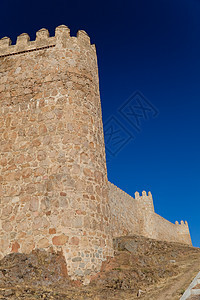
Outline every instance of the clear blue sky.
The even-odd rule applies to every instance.
[[[24,32],[30,33],[31,39],[35,39],[35,32],[43,27],[47,27],[53,36],[55,27],[61,24],[68,25],[73,36],[79,28],[86,30],[97,47],[100,81],[100,87],[104,124],[111,122],[122,125],[123,130],[121,138],[126,140],[129,134],[135,138],[129,140],[114,157],[107,152],[109,160],[108,167],[108,179],[133,196],[135,191],[152,190],[156,212],[172,222],[183,220],[188,220],[194,246],[200,246],[200,193],[199,189],[200,175],[200,141],[199,137],[200,121],[199,115],[200,111],[200,0],[163,0],[85,1],[49,0],[37,1],[12,1],[8,0],[1,3],[0,36],[10,36],[14,44],[18,35]],[[140,91],[159,113],[153,116],[152,112],[148,112],[148,119],[140,117],[140,132],[131,124],[129,119],[121,114],[119,109],[135,91]],[[120,143],[113,146],[114,153]]]

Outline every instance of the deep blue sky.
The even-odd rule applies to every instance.
[[[10,36],[14,44],[18,35],[26,31],[34,40],[36,31],[43,27],[49,28],[50,35],[54,35],[54,28],[59,25],[64,24],[68,25],[73,36],[79,28],[86,30],[97,47],[100,81],[100,87],[104,125],[113,115],[115,120],[119,121],[135,138],[122,148],[115,157],[111,157],[108,167],[108,179],[133,196],[136,189],[141,193],[143,189],[152,191],[156,212],[172,222],[183,220],[188,220],[194,246],[200,246],[200,193],[199,189],[200,175],[200,142],[199,138],[200,120],[199,116],[200,106],[200,0],[151,0],[79,1],[75,0],[39,1],[14,1],[5,0],[1,3],[0,36]],[[150,116],[148,120],[141,119],[140,127],[141,131],[137,132],[119,112],[119,109],[135,91],[140,91],[160,113],[154,118]]]

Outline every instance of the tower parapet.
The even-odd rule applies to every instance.
[[[176,225],[183,226],[187,226],[188,228],[188,222],[186,220],[184,223],[183,219],[180,223],[180,225],[178,221],[175,222]]]
[[[139,192],[135,192],[135,200],[139,201],[138,202],[138,205],[142,208],[143,206],[143,209],[148,210],[150,212],[154,212],[154,208],[152,195],[150,191],[149,190],[148,195],[146,191],[142,191],[142,195],[140,196]]]
[[[36,32],[36,38],[34,41],[30,41],[30,37],[27,33],[23,33],[17,37],[17,41],[15,45],[12,45],[11,39],[7,37],[3,37],[0,41],[0,57],[4,56],[15,55],[26,52],[29,52],[42,49],[53,47],[65,47],[68,39],[69,43],[76,40],[80,45],[80,43],[86,47],[92,46],[90,47],[95,50],[95,45],[91,45],[90,38],[85,31],[81,30],[78,31],[76,37],[70,37],[70,29],[64,25],[59,25],[55,30],[55,36],[50,37],[47,29],[43,28]]]

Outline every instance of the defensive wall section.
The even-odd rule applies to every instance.
[[[154,213],[152,196],[143,192],[142,197],[135,193],[135,199],[108,182],[107,173],[100,98],[97,60],[95,46],[91,45],[89,36],[83,31],[78,31],[77,37],[71,37],[69,28],[61,24],[55,31],[55,36],[50,37],[48,30],[42,29],[37,32],[35,41],[30,41],[28,34],[24,33],[17,37],[16,45],[12,45],[11,40],[6,37],[0,40],[0,258],[12,252],[30,253],[34,249],[40,249],[62,251],[66,260],[68,272],[72,279],[82,279],[85,283],[89,282],[91,276],[99,271],[104,260],[113,254],[112,240],[115,236],[136,234],[161,240],[174,241],[190,244],[191,242],[187,224],[174,225]]]
[[[111,215],[111,219],[112,235],[116,237],[133,234],[140,235],[150,238],[159,240],[173,242],[177,242],[191,245],[191,239],[189,230],[188,223],[183,221],[179,224],[177,221],[173,224],[154,212],[153,200],[152,196],[150,192],[148,194],[143,190],[141,197],[137,191],[135,194],[135,199],[117,187],[113,183],[108,182],[109,190],[109,200]]]

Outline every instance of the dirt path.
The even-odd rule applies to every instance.
[[[183,293],[187,288],[197,274],[200,270],[200,260],[195,260],[192,264],[186,265],[183,267],[183,272],[179,275],[175,277],[170,278],[166,281],[164,281],[155,287],[154,290],[148,290],[145,296],[140,298],[146,300],[179,300]]]

